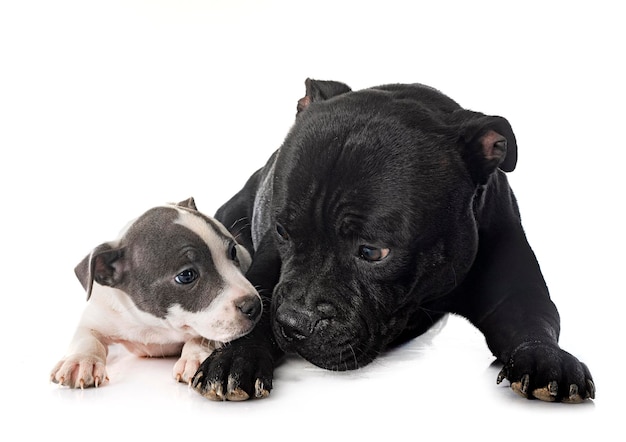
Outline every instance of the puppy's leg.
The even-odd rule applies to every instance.
[[[76,332],[65,357],[55,365],[51,373],[51,381],[58,384],[72,388],[98,387],[108,381],[105,367],[108,350],[108,345],[100,334],[94,330],[80,325]]]
[[[202,337],[197,337],[186,341],[182,349],[181,356],[174,366],[173,375],[178,382],[191,383],[192,379],[202,362],[216,349],[222,346],[220,342],[208,340]]]

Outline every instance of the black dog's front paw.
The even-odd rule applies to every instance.
[[[262,347],[247,345],[245,338],[233,342],[215,351],[201,364],[192,381],[192,387],[203,396],[211,400],[222,401],[226,400],[235,401],[242,401],[251,398],[264,398],[268,396],[272,388],[272,383],[274,363],[272,356]]]
[[[572,403],[579,403],[595,397],[595,385],[587,366],[572,355],[562,350],[556,345],[533,341],[524,343],[515,349],[510,358],[498,375],[497,383],[502,382],[505,378],[509,380],[513,390],[524,397],[531,399],[535,398],[545,401],[558,401]]]

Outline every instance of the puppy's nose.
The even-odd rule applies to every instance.
[[[244,298],[238,302],[236,304],[237,309],[244,315],[248,317],[252,321],[256,321],[261,314],[262,310],[262,305],[260,300],[258,296],[252,296]]]

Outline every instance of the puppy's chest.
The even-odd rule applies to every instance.
[[[92,326],[104,334],[104,338],[111,343],[121,343],[130,351],[140,356],[165,356],[179,353],[183,343],[199,335],[192,329],[181,329],[170,324],[167,318],[160,318],[138,309],[132,301],[124,292],[107,287],[98,286],[95,290],[83,317],[83,325],[88,327]]]

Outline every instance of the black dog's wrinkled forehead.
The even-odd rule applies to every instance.
[[[461,189],[464,168],[455,144],[457,135],[425,109],[411,103],[392,100],[382,91],[364,91],[313,104],[301,115],[280,150],[275,176],[274,197],[275,210],[278,217],[333,219],[342,222],[347,219],[363,230],[362,235],[367,235],[367,228],[375,229],[379,238],[382,230],[392,236],[401,231],[407,232],[406,223],[417,225],[425,215],[418,208],[428,206],[433,214]],[[290,194],[288,199],[282,189],[289,189]]]

